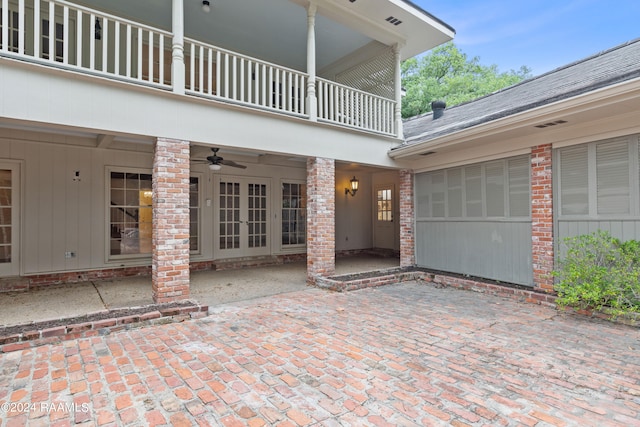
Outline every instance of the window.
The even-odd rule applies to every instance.
[[[110,256],[135,255],[151,255],[152,248],[152,175],[147,173],[111,171],[109,176],[110,180],[110,190],[109,238]],[[190,202],[189,217],[190,239],[190,248],[191,252],[199,250],[199,223],[200,215],[199,192],[199,179],[191,176],[189,188]]]
[[[195,177],[191,177],[190,180],[189,192],[190,198],[190,210],[189,214],[190,222],[190,252],[198,252],[200,248],[199,243],[200,242],[199,237],[200,200],[199,193],[199,178]]]
[[[384,189],[377,190],[377,221],[389,222],[393,221],[393,209],[392,190],[388,188]]]
[[[8,169],[0,169],[0,264],[5,263],[10,263],[12,260],[12,234],[13,220],[12,181],[12,170]]]
[[[111,188],[110,193],[110,255],[151,254],[152,223],[152,174],[115,172],[111,172],[110,177]]]
[[[17,11],[8,10],[8,19],[9,23],[8,28],[8,41],[6,44],[7,49],[11,52],[18,52],[19,42],[19,16]],[[1,39],[3,34],[2,27],[3,23],[1,18],[3,10],[0,7],[0,46],[5,47],[5,41]]]
[[[64,26],[60,23],[55,23],[54,42],[55,57],[55,61],[59,62],[63,62],[64,38]],[[42,59],[49,59],[49,48],[50,50],[49,41],[49,20],[43,18],[42,23],[42,41],[41,45],[42,51]]]
[[[528,155],[513,158],[425,173],[416,174],[416,189],[417,215],[421,218],[509,218],[530,216],[530,176]]]
[[[282,183],[282,246],[300,245],[304,245],[306,241],[306,185],[299,183]]]

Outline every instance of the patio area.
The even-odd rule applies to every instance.
[[[146,306],[153,304],[151,277],[132,277],[121,279],[114,279],[45,287],[24,292],[14,292],[0,293],[0,326],[9,326],[54,319],[68,318],[111,309]],[[298,262],[280,265],[217,271],[197,271],[191,273],[190,298],[200,304],[212,307],[222,304],[306,289],[306,262]],[[338,258],[336,262],[336,275],[364,272],[389,268],[398,267],[399,259],[375,256],[350,256]]]

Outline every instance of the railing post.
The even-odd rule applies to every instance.
[[[316,86],[316,53],[315,30],[315,18],[317,7],[314,2],[310,2],[307,11],[307,72],[308,76],[307,85],[307,93],[306,106],[307,112],[311,121],[317,121],[317,101],[315,84]]]
[[[172,75],[171,75],[173,91],[174,93],[183,94],[185,93],[185,74],[184,51],[184,7],[183,0],[173,0],[172,15],[172,29],[173,33],[172,50]]]
[[[395,108],[396,136],[401,139],[403,138],[403,125],[401,113],[402,99],[401,72],[401,54],[400,56],[401,46],[398,44],[396,44],[393,49],[394,57],[394,64]]]

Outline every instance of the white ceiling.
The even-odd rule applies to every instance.
[[[184,0],[185,36],[302,71],[306,70],[307,13],[305,7],[307,0],[211,0],[211,13],[202,12],[202,0]],[[376,40],[388,45],[400,42],[404,47],[404,56],[413,56],[448,40],[453,36],[453,32],[436,19],[402,1],[394,0],[358,0],[354,2],[346,0],[317,0],[318,12],[316,18],[316,59],[317,69],[323,69]],[[74,3],[82,4],[92,8],[170,31],[172,0],[74,0]],[[394,26],[385,21],[389,15],[404,20],[402,25]]]

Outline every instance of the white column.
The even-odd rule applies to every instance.
[[[185,74],[184,51],[184,9],[183,0],[172,0],[172,29],[173,33],[172,48],[172,84],[174,93],[185,94]]]
[[[394,86],[396,106],[395,107],[396,135],[399,138],[403,139],[403,125],[401,113],[402,98],[401,73],[401,54],[400,56],[401,47],[398,43],[394,47]]]
[[[307,75],[308,73],[306,108],[311,121],[317,121],[317,107],[316,84],[316,53],[315,30],[315,18],[317,7],[314,2],[310,2],[307,11],[307,27],[308,31],[307,36]]]

